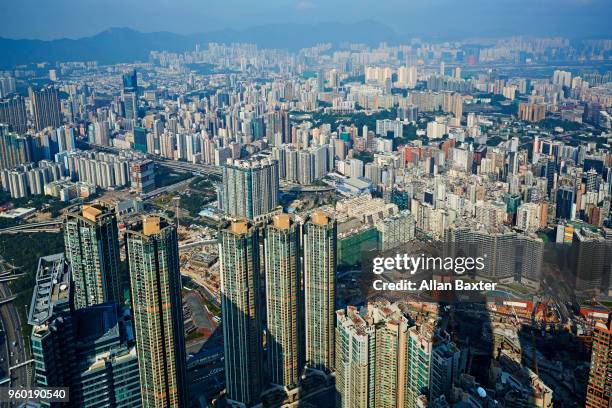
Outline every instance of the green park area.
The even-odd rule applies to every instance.
[[[199,213],[205,205],[215,201],[217,198],[216,190],[214,184],[217,179],[210,176],[204,177],[200,176],[193,179],[184,191],[180,193],[180,200],[179,205],[182,210],[181,217],[187,216],[195,222],[199,217]],[[177,193],[168,193],[159,195],[151,200],[150,204],[159,209],[173,214],[174,205],[173,200]]]

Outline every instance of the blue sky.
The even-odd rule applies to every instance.
[[[64,37],[75,38],[92,35],[111,27],[128,27],[141,31],[169,31],[179,33],[194,33],[229,28],[237,29],[273,23],[356,22],[369,19],[384,23],[400,34],[445,38],[485,35],[529,34],[542,35],[563,35],[572,37],[599,36],[612,37],[612,0],[310,0],[18,0],[0,0],[0,14],[3,18],[0,27],[0,36],[11,38],[30,38],[51,39]]]

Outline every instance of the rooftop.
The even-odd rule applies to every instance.
[[[83,205],[82,209],[82,213],[83,217],[92,221],[95,221],[102,213],[103,212],[101,208],[97,206],[89,205]]]
[[[14,208],[3,212],[0,212],[0,217],[3,218],[18,219],[23,218],[35,212],[36,212],[36,208]]]
[[[325,226],[328,224],[329,220],[328,216],[322,211],[317,211],[311,215],[311,220],[313,224],[321,226]]]
[[[259,169],[273,164],[277,161],[268,157],[260,156],[254,156],[250,158],[242,160],[236,160],[228,159],[226,163],[226,167],[230,168],[243,169]]]
[[[63,253],[40,257],[36,277],[36,283],[33,294],[28,319],[28,323],[32,325],[39,325],[45,323],[53,314],[53,309],[55,305],[61,302],[66,302],[69,300],[70,284],[70,273],[71,269],[65,258]]]
[[[236,221],[232,222],[230,227],[230,231],[235,234],[246,234],[248,231],[249,227],[247,222],[242,220],[240,221]]]
[[[273,221],[274,227],[278,228],[279,229],[289,229],[291,224],[291,219],[289,215],[287,214],[282,213],[277,215],[273,217]]]
[[[73,217],[82,219],[92,223],[95,223],[99,218],[104,216],[110,213],[114,212],[114,208],[105,204],[100,202],[96,202],[96,203],[77,205],[70,208],[67,213],[68,217]]]
[[[162,215],[154,214],[139,214],[126,221],[126,232],[143,236],[143,237],[147,237],[161,233],[165,229],[173,224],[172,220]]]

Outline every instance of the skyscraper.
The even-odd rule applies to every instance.
[[[64,373],[61,365],[74,365],[74,353],[68,353],[61,359],[57,357],[60,351],[68,351],[74,341],[72,330],[60,332],[58,324],[63,323],[64,318],[70,315],[71,307],[71,276],[70,265],[62,253],[44,257],[39,259],[36,277],[36,284],[33,291],[32,300],[29,312],[28,322],[32,327],[31,341],[32,345],[32,357],[35,362],[33,376],[33,382],[40,386],[57,386],[67,384],[71,376],[70,373]],[[50,293],[55,293],[52,299]]]
[[[71,298],[70,267],[62,253],[40,258],[36,279],[36,283],[29,312],[28,322],[32,327],[31,337],[33,365],[33,384],[39,387],[70,387],[70,406],[87,407],[137,407],[141,405],[137,355],[133,342],[130,320],[125,318],[124,310],[115,303],[106,303],[76,310],[72,310],[70,306]],[[43,402],[41,406],[50,406]]]
[[[402,66],[398,68],[397,77],[397,82],[400,88],[415,88],[417,81],[417,66]]]
[[[39,90],[29,89],[29,96],[32,104],[34,117],[35,128],[39,131],[47,127],[58,128],[62,123],[59,95],[57,88],[50,86],[46,86]]]
[[[557,190],[556,199],[556,218],[561,219],[570,220],[574,218],[575,214],[575,193],[573,188],[569,187],[562,187]]]
[[[16,82],[14,77],[8,76],[0,76],[0,97],[5,97],[10,94],[15,92],[16,90]]]
[[[460,359],[461,353],[455,344],[449,341],[450,338],[447,333],[437,331],[432,350],[432,355],[430,365],[430,374],[428,392],[429,390],[428,400],[433,401],[442,395],[448,396],[449,392],[452,388],[461,371],[460,366]]]
[[[336,222],[321,211],[314,212],[303,226],[304,236],[303,234],[304,294],[306,366],[325,372],[333,371],[334,361],[335,306],[334,308],[337,235]]]
[[[599,232],[594,232],[586,228],[575,229],[573,234],[572,245],[573,252],[572,261],[572,269],[575,274],[575,289],[580,291],[587,290],[597,290],[605,293],[609,287],[610,270],[609,255],[612,247]]]
[[[408,319],[399,313],[394,316],[388,316],[385,310],[377,310],[378,314],[373,316],[375,322],[379,324],[375,334],[375,365],[374,382],[376,389],[374,393],[375,407],[390,408],[404,406],[405,396],[404,390],[406,379],[407,332],[409,325]]]
[[[10,169],[19,165],[28,163],[34,160],[34,155],[32,145],[32,139],[29,135],[21,136],[16,133],[9,132],[9,126],[5,124],[0,124],[0,169]]]
[[[349,306],[346,311],[342,310],[337,311],[336,346],[336,408],[367,408],[373,405],[374,397],[370,391],[370,381],[373,376],[373,342],[375,326],[368,324],[359,314],[355,307]]]
[[[123,87],[124,91],[129,92],[135,92],[138,90],[138,86],[137,73],[135,69],[131,71],[122,75],[122,79]]]
[[[368,304],[367,316],[361,316],[356,308],[349,306],[346,311],[342,310],[337,311],[336,344],[336,373],[337,407],[341,408],[358,407],[385,407],[392,408],[405,406],[405,393],[407,374],[407,333],[411,321],[404,315],[396,304],[382,302]]]
[[[79,205],[71,208],[68,212],[64,221],[64,235],[66,258],[71,262],[74,285],[74,304],[77,309],[110,301],[120,301],[121,297],[119,283],[119,250],[117,221],[114,209],[99,203],[91,205]]]
[[[139,116],[138,107],[138,97],[136,91],[122,91],[122,99],[123,111],[125,120],[123,122],[123,128],[131,130],[137,125],[137,121]]]
[[[259,403],[263,385],[263,363],[261,309],[259,242],[259,231],[251,224],[245,220],[232,222],[227,228],[221,230],[219,236],[221,295],[221,304],[223,327],[226,387],[228,400],[248,406]]]
[[[417,406],[417,401],[420,395],[424,394],[429,384],[431,356],[433,343],[433,328],[427,324],[420,326],[414,326],[409,329],[408,346],[408,376],[406,384],[406,398],[409,407]]]
[[[176,228],[168,219],[149,215],[129,226],[126,235],[132,307],[139,366],[142,401],[144,407],[183,407],[187,405],[186,382],[186,360],[181,295],[181,280],[179,262],[178,241]]]
[[[595,323],[591,360],[591,366],[588,383],[585,408],[605,408],[609,407],[612,400],[612,319],[610,315],[606,324],[599,322]]]
[[[267,327],[268,339],[267,344],[270,381],[274,384],[290,388],[297,386],[303,363],[302,353],[301,296],[301,287],[299,251],[299,227],[286,213],[275,216],[265,230],[264,253],[267,311]]]
[[[406,243],[414,238],[415,234],[415,222],[414,217],[409,211],[405,210],[399,213],[381,220],[376,223],[376,226],[379,233],[379,246],[380,250],[385,251],[390,250]]]
[[[25,101],[23,97],[15,94],[14,96],[0,100],[0,123],[4,123],[9,125],[9,130],[21,134],[25,133],[27,130],[27,119]]]
[[[145,153],[147,152],[147,129],[140,127],[134,127],[133,131],[134,139],[134,149],[142,152]]]
[[[278,206],[279,172],[277,160],[265,159],[256,160],[237,160],[227,164],[223,168],[223,184],[221,188],[221,208],[227,215],[235,217],[244,217],[252,220],[271,212]]]
[[[150,160],[141,160],[139,161],[132,161],[130,165],[130,179],[131,189],[138,193],[145,193],[149,192],[155,188],[155,163]]]
[[[401,304],[391,304],[385,300],[367,304],[367,313],[361,315],[357,308],[350,306],[345,310],[337,310],[336,343],[336,384],[337,408],[370,407],[382,408],[409,407],[417,407],[420,402],[427,399],[431,401],[450,390],[459,372],[459,362],[460,352],[446,333],[435,329],[431,321],[416,326]]]
[[[540,159],[542,165],[542,172],[544,173],[541,175],[547,179],[547,192],[549,196],[554,187],[555,183],[556,164],[553,157],[544,158]]]
[[[451,102],[451,111],[454,115],[457,120],[457,124],[460,124],[462,118],[463,112],[463,96],[460,94],[456,93],[452,95]]]
[[[518,117],[522,120],[533,122],[537,122],[543,120],[546,115],[546,105],[538,103],[532,103],[520,102],[518,110]]]
[[[499,279],[513,277],[515,276],[516,268],[515,261],[518,255],[522,254],[517,246],[517,236],[516,232],[507,230],[500,232],[491,232],[491,230],[466,227],[454,227],[446,230],[445,249],[451,257],[463,253],[476,257],[485,255],[484,260],[485,268],[477,274],[492,279]]]
[[[516,272],[520,273],[519,280],[522,282],[527,282],[533,285],[539,285],[541,274],[544,250],[544,241],[537,236],[521,234],[517,234]]]
[[[57,137],[58,143],[58,152],[66,151],[70,151],[75,150],[76,144],[74,134],[74,130],[72,127],[63,125],[56,130]]]

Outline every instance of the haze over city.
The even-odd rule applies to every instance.
[[[6,16],[0,29],[0,37],[35,39],[79,38],[93,35],[112,27],[126,27],[145,32],[165,31],[182,34],[190,34],[221,30],[238,30],[272,24],[354,23],[371,20],[387,25],[398,37],[388,39],[393,41],[407,36],[451,40],[477,36],[534,35],[560,35],[572,38],[610,35],[610,0],[503,0],[499,1],[481,0],[381,0],[374,5],[369,0],[267,0],[255,1],[231,0],[219,1],[185,0],[178,2],[163,0],[92,0],[88,1],[60,0],[49,2],[36,0],[4,1],[0,4],[0,14]],[[285,35],[292,36],[289,28]]]

